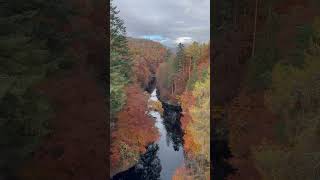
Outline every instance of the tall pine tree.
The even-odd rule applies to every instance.
[[[177,72],[181,72],[185,62],[185,54],[184,45],[181,43],[179,43],[177,49],[176,57],[175,62],[176,60],[175,64],[175,68]]]
[[[130,65],[131,67],[129,51],[127,43],[126,34],[126,29],[123,20],[118,16],[119,12],[116,6],[113,5],[111,0],[110,17],[110,75],[110,97],[111,115],[111,119],[114,119],[116,112],[120,111],[125,102],[126,98],[124,90],[125,85],[126,85],[130,82],[131,70]]]

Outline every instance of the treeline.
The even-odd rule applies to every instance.
[[[184,132],[184,148],[186,152],[186,159],[185,166],[178,169],[172,179],[185,179],[189,178],[194,179],[210,179],[210,95],[210,61],[209,44],[201,44],[197,42],[194,42],[186,47],[182,44],[178,44],[176,56],[169,51],[168,51],[165,62],[161,64],[158,70],[158,86],[162,100],[168,101],[172,103],[177,103],[182,105],[183,113],[181,120]]]
[[[67,47],[69,41],[72,37],[68,36],[64,28],[69,22],[69,17],[74,14],[69,5],[65,1],[47,0],[35,0],[25,1],[12,0],[1,2],[0,11],[1,17],[0,22],[1,26],[0,33],[0,80],[1,84],[0,89],[0,171],[0,177],[13,176],[21,164],[30,157],[45,135],[50,134],[50,128],[49,121],[54,115],[53,105],[49,101],[36,87],[40,83],[51,75],[61,70],[69,69],[72,66],[74,57],[72,57]]]
[[[177,53],[173,54],[169,49],[167,52],[165,62],[161,64],[157,71],[158,82],[157,86],[161,93],[160,98],[167,101],[172,101],[173,103],[177,103],[176,95],[181,95],[186,89],[190,90],[195,82],[199,79],[199,75],[206,72],[198,72],[197,66],[201,65],[202,62],[200,61],[202,57],[208,54],[208,50],[209,48],[208,44],[201,44],[197,42],[193,42],[192,44],[187,47],[180,43],[177,47]]]

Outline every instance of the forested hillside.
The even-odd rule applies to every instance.
[[[155,78],[155,74],[158,67],[164,60],[167,52],[167,49],[161,44],[157,42],[152,41],[143,39],[127,38],[128,40],[128,45],[130,50],[131,56],[133,59],[133,71],[137,79],[137,80],[141,85],[141,87],[148,91],[152,90],[152,89],[156,82],[153,82],[153,78]]]
[[[159,43],[147,40],[130,38],[126,36],[126,28],[124,22],[119,16],[117,7],[112,4],[111,11],[111,36],[110,40],[111,46],[110,83],[111,127],[111,164],[110,175],[112,176],[118,172],[126,170],[137,163],[141,154],[146,151],[146,146],[150,143],[156,141],[158,134],[153,121],[146,113],[149,94],[144,91],[149,90],[150,82],[153,82],[154,74],[159,64],[164,60],[166,49]]]
[[[106,66],[102,60],[105,56],[104,37],[105,16],[101,4],[86,1],[86,8],[77,1],[53,1],[33,0],[29,1],[17,0],[1,1],[0,12],[1,16],[0,67],[1,80],[0,94],[0,179],[88,179],[92,177],[99,179],[104,179],[106,175],[105,148],[107,132],[104,121],[106,114],[104,99],[104,83],[100,83]],[[87,164],[89,158],[92,163]]]
[[[318,122],[317,118],[317,101],[318,97],[317,78],[319,44],[318,40],[319,30],[319,3],[315,1],[290,0],[274,1],[243,0],[237,3],[233,1],[225,1],[218,4],[222,10],[217,13],[217,41],[215,41],[214,76],[214,104],[224,110],[220,112],[215,112],[214,116],[224,115],[219,125],[221,129],[227,132],[225,138],[229,143],[231,152],[235,156],[229,161],[238,171],[228,179],[250,179],[254,180],[263,179],[312,179],[318,176],[317,155],[317,147],[313,142],[317,141]],[[231,42],[223,46],[218,44],[224,42]]]

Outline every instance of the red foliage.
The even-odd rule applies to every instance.
[[[165,57],[167,52],[166,48],[162,45],[160,43],[148,40],[140,39],[128,38],[128,45],[131,53],[133,57],[133,62],[134,66],[133,69],[134,73],[136,76],[139,83],[144,87],[146,87],[149,82],[151,74],[154,74],[159,65],[165,60]]]
[[[136,152],[145,153],[145,147],[148,143],[156,141],[158,136],[157,131],[154,125],[154,121],[146,114],[147,101],[147,97],[143,93],[140,88],[136,85],[132,85],[126,88],[127,96],[127,103],[123,109],[118,115],[116,126],[115,130],[111,134],[112,139],[111,150],[111,172],[116,171],[123,168],[120,160],[121,156],[120,154],[121,144],[127,144],[129,152]],[[133,159],[128,159],[129,161]]]

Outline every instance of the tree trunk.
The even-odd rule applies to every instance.
[[[175,90],[175,82],[173,78],[172,89],[172,96],[174,94]]]
[[[190,80],[191,69],[191,65],[192,61],[190,60],[193,58],[190,58],[189,61],[189,65],[188,76],[188,80]]]
[[[236,28],[238,20],[239,10],[239,0],[234,0],[233,3],[233,22],[234,28]]]
[[[255,54],[255,50],[256,36],[257,23],[258,9],[258,0],[256,0],[255,10],[254,25],[253,37],[252,48],[252,58]]]

